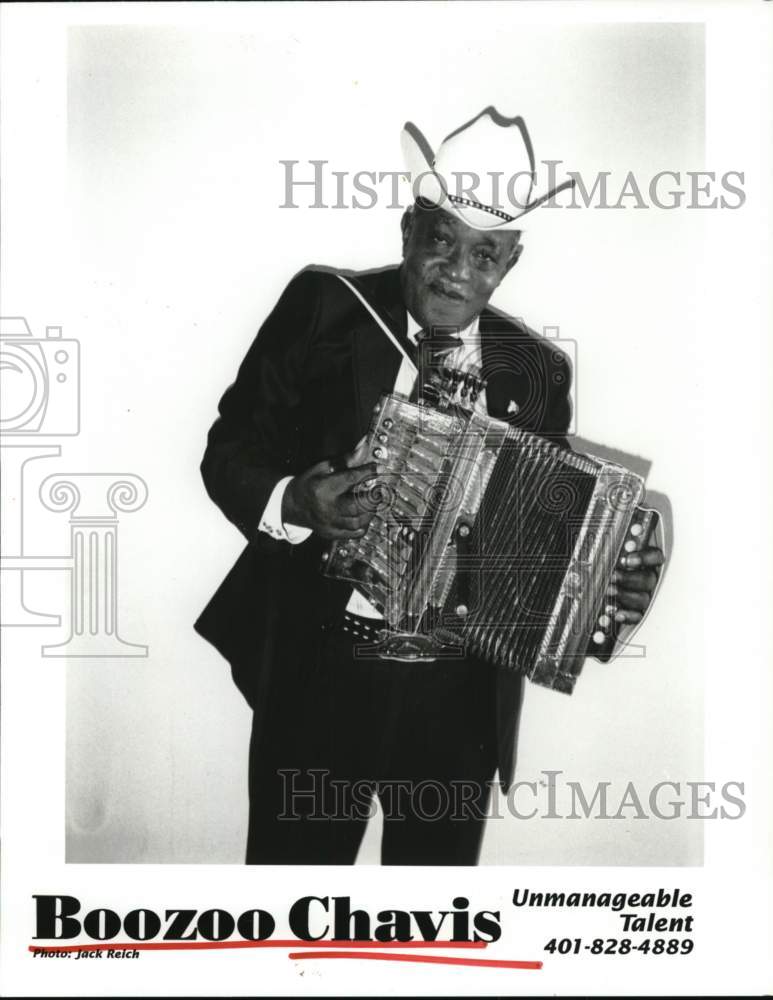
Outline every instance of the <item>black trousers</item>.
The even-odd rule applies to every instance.
[[[247,864],[353,864],[377,795],[385,817],[380,861],[386,865],[476,865],[496,763],[495,687],[492,669],[471,659],[437,660],[428,664],[387,661],[355,655],[354,646],[363,642],[340,629],[320,631],[318,647],[293,685],[280,677],[274,687],[259,735],[253,728],[249,767],[250,805]]]

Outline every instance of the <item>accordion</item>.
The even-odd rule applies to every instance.
[[[368,436],[368,450],[384,471],[358,488],[359,502],[373,515],[363,537],[335,541],[323,558],[326,575],[351,582],[385,618],[382,638],[371,655],[393,659],[422,661],[468,654],[497,667],[521,672],[535,683],[571,694],[586,654],[608,660],[621,636],[606,591],[620,556],[644,547],[656,526],[657,514],[640,506],[644,493],[643,480],[626,468],[567,448],[451,401],[450,395],[435,405],[414,403],[397,394],[387,394],[375,408]]]

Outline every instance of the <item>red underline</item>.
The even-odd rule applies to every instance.
[[[270,940],[262,941],[238,940],[234,941],[160,942],[119,942],[60,945],[37,944],[27,946],[30,952],[38,950],[61,952],[94,951],[131,949],[144,950],[198,950],[221,949],[262,948],[294,948],[299,947],[356,949],[361,948],[399,948],[403,949],[418,948],[449,948],[478,949],[487,947],[488,941],[395,941],[383,942],[361,941],[340,941],[336,940],[307,942],[300,939]]]
[[[287,956],[291,959],[353,959],[429,963],[438,964],[537,970],[542,969],[543,962],[539,961],[501,960],[487,959],[471,959],[429,955],[389,954],[373,952],[325,951],[316,952],[312,951],[291,953]]]

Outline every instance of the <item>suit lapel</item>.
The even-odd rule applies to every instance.
[[[352,332],[352,353],[360,429],[363,434],[369,426],[372,412],[382,394],[392,391],[402,360],[402,355],[370,315],[362,304],[358,303],[358,319]],[[386,269],[354,277],[346,275],[375,310],[399,342],[405,342],[407,334],[406,310],[403,304],[398,267]],[[351,296],[352,292],[346,289],[346,294]]]
[[[489,415],[512,423],[528,398],[529,390],[527,373],[517,359],[518,330],[508,321],[487,309],[480,315],[479,328],[481,341],[482,377],[487,380],[486,399]]]

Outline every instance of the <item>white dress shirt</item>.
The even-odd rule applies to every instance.
[[[271,494],[260,521],[259,528],[274,538],[299,545],[311,535],[311,529],[283,522],[281,514],[283,497],[288,484],[293,477],[289,475],[279,480]],[[479,371],[481,366],[478,321],[476,317],[472,323],[458,334],[463,344],[447,357],[447,363],[454,368],[465,371]],[[411,360],[404,356],[394,384],[393,392],[409,397],[413,390],[416,379],[417,369]],[[382,619],[381,615],[358,590],[354,589],[346,610],[351,613],[374,619]],[[407,312],[407,336],[414,345],[421,327]],[[482,390],[475,405],[480,412],[486,413],[485,394]]]

